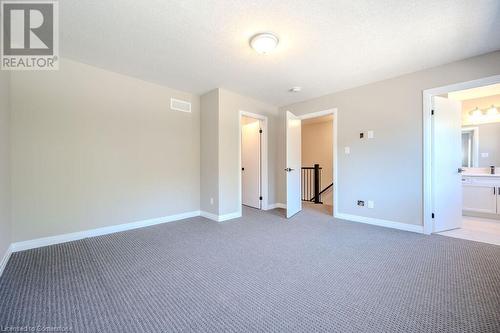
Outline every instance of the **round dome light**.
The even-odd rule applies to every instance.
[[[268,54],[274,50],[278,46],[279,40],[277,36],[271,33],[260,33],[250,38],[250,45],[254,50],[260,54],[264,54],[264,55]]]

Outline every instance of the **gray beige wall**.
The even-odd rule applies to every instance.
[[[239,194],[240,171],[239,161],[240,157],[239,152],[239,139],[240,135],[239,130],[239,110],[243,111],[260,114],[268,117],[268,200],[268,204],[272,204],[276,202],[276,180],[275,173],[277,162],[276,158],[277,144],[276,138],[278,134],[277,128],[278,114],[278,108],[224,89],[219,89],[220,99],[219,130],[219,192],[220,214],[223,215],[237,212],[242,208],[239,204]]]
[[[318,122],[307,124],[303,123],[302,128],[302,157],[302,166],[306,167],[310,167],[317,163],[321,166],[321,184],[320,188],[323,189],[332,183],[333,175],[333,123],[331,119],[327,121]],[[328,194],[322,195],[322,201],[326,204],[332,204],[332,195],[328,190]]]
[[[201,184],[200,207],[201,211],[217,215],[219,214],[219,123],[219,89],[215,89],[201,96],[201,149]]]
[[[12,74],[12,196],[13,242],[160,217],[200,210],[200,102],[197,96],[68,60],[62,60],[59,72],[17,72]],[[192,101],[192,113],[175,112],[169,109],[171,97]]]
[[[275,173],[277,161],[276,155],[278,147],[277,143],[278,131],[278,108],[224,89],[217,88],[201,96],[201,160],[202,164],[201,173],[201,210],[216,215],[236,214],[242,209],[239,203],[240,193],[239,185],[240,181],[239,126],[239,110],[258,114],[268,117],[268,203],[273,205],[276,201],[276,180]],[[214,198],[214,204],[210,204],[210,198]]]
[[[334,108],[338,108],[338,139],[339,143],[338,166],[338,196],[340,213],[370,217],[416,225],[422,225],[422,170],[423,165],[422,152],[422,90],[480,78],[500,74],[500,51],[485,55],[374,83],[321,97],[281,108],[282,111],[289,110],[298,115]],[[375,209],[358,208],[355,202],[359,199],[375,201]],[[359,140],[359,131],[375,130],[375,140]],[[345,146],[351,147],[351,155],[345,155],[342,151]],[[285,190],[283,185],[280,197],[284,198]]]
[[[0,71],[0,262],[11,243],[11,224],[10,205],[11,201],[10,190],[10,150],[9,127],[10,94],[9,83],[10,75],[8,72]]]

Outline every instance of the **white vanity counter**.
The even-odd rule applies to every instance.
[[[463,195],[463,211],[469,214],[472,213],[480,213],[493,214],[497,219],[500,215],[500,175],[463,173],[462,175]]]
[[[462,173],[462,176],[465,177],[496,177],[500,178],[500,174],[494,174],[476,173]]]
[[[493,175],[489,174],[462,174],[462,184],[465,186],[469,185],[472,186],[476,185],[479,186],[500,187],[500,175],[498,174]]]

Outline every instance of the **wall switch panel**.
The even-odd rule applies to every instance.
[[[481,157],[484,158],[485,158],[489,157],[489,153],[481,153]]]
[[[371,130],[367,132],[367,135],[368,139],[373,139],[374,137],[374,132],[375,131]]]
[[[368,201],[368,208],[372,209],[373,207],[374,209],[374,201]]]
[[[351,151],[350,148],[351,147],[345,147],[344,150],[345,154],[348,155],[349,155]]]

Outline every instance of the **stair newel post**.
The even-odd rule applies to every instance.
[[[319,204],[320,202],[320,194],[319,196],[320,190],[320,169],[319,164],[314,164],[314,200],[315,204]]]

